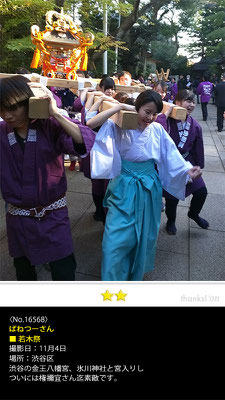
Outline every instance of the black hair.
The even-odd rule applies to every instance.
[[[209,81],[210,79],[210,75],[206,73],[206,74],[203,75],[203,81]]]
[[[135,105],[135,99],[131,97],[128,97],[124,102],[125,104],[134,105]]]
[[[174,105],[176,102],[177,101],[181,102],[186,100],[193,101],[194,101],[195,95],[190,91],[186,89],[182,89],[184,90],[180,90],[177,94],[174,100]]]
[[[99,84],[99,87],[102,88],[105,80],[106,78],[107,76],[108,78],[107,74],[106,76],[102,76],[101,80]]]
[[[84,77],[85,77],[85,73],[84,72],[80,70],[76,70],[76,74],[78,75],[79,74],[83,76]]]
[[[105,79],[109,77],[107,74],[103,74],[101,78],[101,80],[99,84],[99,87],[102,88],[104,83]]]
[[[18,74],[31,74],[31,72],[27,69],[23,67],[20,67],[16,69],[15,73]]]
[[[130,72],[128,71],[122,71],[118,73],[118,79],[120,80],[121,77],[125,75],[129,75],[132,79],[132,76]]]
[[[102,79],[103,82],[101,84],[101,81],[99,85],[105,92],[105,90],[110,89],[116,90],[115,83],[113,79],[109,77],[104,77],[106,78]]]
[[[7,78],[0,78],[0,110],[13,110],[22,105],[28,106],[30,97],[34,96],[32,91],[28,85],[29,79],[21,75],[17,75]]]
[[[163,104],[161,95],[153,90],[149,89],[148,89],[140,93],[140,94],[137,98],[135,104],[136,111],[138,112],[140,108],[141,107],[150,102],[154,102],[156,106],[157,110],[157,114],[161,112],[163,108]]]

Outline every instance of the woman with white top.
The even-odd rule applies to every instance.
[[[141,281],[145,272],[154,269],[154,262],[156,246],[160,223],[162,194],[162,187],[179,199],[185,199],[185,189],[187,181],[201,175],[200,166],[192,167],[191,163],[185,161],[177,149],[174,143],[162,126],[153,121],[157,114],[161,112],[163,105],[161,95],[151,90],[146,90],[139,95],[134,106],[119,103],[107,110],[87,120],[87,125],[93,129],[97,126],[103,124],[97,135],[91,154],[91,172],[93,178],[111,179],[104,200],[104,204],[108,209],[102,246],[103,255],[102,260],[102,281],[126,281],[130,280]],[[109,117],[121,110],[134,110],[138,111],[138,128],[133,130],[120,129]]]

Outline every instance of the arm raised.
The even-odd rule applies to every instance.
[[[92,129],[102,125],[106,120],[116,113],[122,110],[127,111],[135,111],[135,107],[127,104],[121,103],[117,103],[110,108],[106,110],[101,112],[94,117],[87,121],[87,126],[88,126]]]
[[[62,115],[60,113],[55,100],[52,96],[48,96],[44,97],[49,101],[49,114],[56,119],[63,129],[69,136],[71,136],[74,142],[79,144],[83,143],[83,138],[80,131],[79,126],[72,122]]]

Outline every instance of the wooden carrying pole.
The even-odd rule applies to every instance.
[[[37,118],[41,119],[45,119],[49,117],[48,108],[48,100],[39,98],[45,94],[41,88],[32,88],[34,96],[29,99],[29,117],[34,119]],[[111,117],[117,125],[123,129],[137,129],[138,120],[136,111],[128,111],[122,110],[117,113]],[[185,120],[187,113],[186,109],[172,104],[172,103],[163,102],[163,114],[169,107],[173,107],[172,114],[171,112],[170,117],[179,120]],[[54,78],[47,78],[47,86],[65,87],[72,88],[78,88],[78,81]],[[116,91],[123,91],[127,93],[141,92],[147,89],[145,87],[116,85]],[[113,107],[114,102],[107,101],[103,101],[101,111]],[[0,78],[15,76],[15,74],[4,74],[0,73]],[[92,84],[88,81],[86,81],[84,86],[88,87]],[[38,76],[34,75],[32,80],[34,79],[41,80]],[[91,92],[87,92],[87,98],[91,96]],[[100,97],[95,95],[94,102]]]
[[[51,87],[60,87],[72,89],[79,89],[79,80],[71,80],[55,78],[46,78],[46,86]],[[144,86],[127,86],[116,84],[116,92],[125,92],[131,94],[136,92],[140,93],[148,88],[143,85]],[[83,81],[84,85],[85,88],[90,87],[92,87],[92,81],[95,85],[100,83],[100,79],[93,79],[91,80],[85,80]],[[40,83],[42,77],[37,74],[27,74],[31,82],[35,82]],[[18,74],[14,74],[0,73],[0,78],[6,78],[11,77],[16,75]]]
[[[32,88],[34,96],[29,99],[29,117],[34,119],[38,118],[40,119],[44,119],[49,117],[48,108],[48,100],[39,98],[46,93],[40,88]],[[125,129],[136,129],[138,125],[138,115],[136,111],[130,111],[122,110],[110,117],[120,128]],[[172,104],[171,103],[163,102],[163,113],[172,106],[173,108],[170,117],[179,120],[186,120],[186,109]],[[104,100],[101,105],[100,112],[110,108],[116,103]],[[100,96],[94,96],[94,102],[98,100]],[[92,93],[87,93],[88,98]]]
[[[123,92],[125,92],[129,94],[136,93],[140,93],[146,90],[147,89],[149,88],[143,85],[144,86],[128,86],[116,84],[115,87],[116,85],[116,93]]]
[[[111,116],[110,119],[112,119],[116,125],[123,129],[136,129],[138,125],[137,111],[132,111],[120,110],[120,111]],[[103,101],[103,102],[100,108],[100,112],[104,111],[114,106],[116,104],[115,103],[108,101]]]
[[[125,129],[136,129],[138,125],[138,115],[136,111],[128,111],[122,110],[110,117],[120,128]],[[168,108],[173,107],[170,117],[175,119],[178,120],[185,120],[186,118],[187,112],[185,108],[166,102],[163,102],[163,108],[162,113],[165,113]],[[101,112],[114,106],[116,104],[113,102],[104,100],[101,105],[99,111]],[[99,95],[95,95],[94,98],[94,102],[95,102],[99,99]],[[90,92],[86,94],[88,99],[91,95],[91,92]]]
[[[46,119],[50,117],[49,112],[49,103],[48,99],[46,99],[40,98],[47,94],[46,93],[42,88],[31,88],[32,92],[33,92],[34,96],[29,98],[29,118],[34,119]]]
[[[74,89],[79,89],[79,80],[71,80],[55,78],[46,78],[46,86],[51,87],[60,87]],[[41,79],[41,76],[39,76],[36,74],[27,74],[27,76],[30,80],[31,82],[35,82],[40,83]],[[16,74],[10,74],[0,73],[0,78],[6,78],[18,75]],[[84,81],[84,87],[92,87],[91,81]]]

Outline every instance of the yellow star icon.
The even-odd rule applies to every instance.
[[[103,301],[110,300],[108,301],[112,301],[112,297],[114,294],[109,292],[107,289],[106,292],[101,294],[103,297]]]
[[[119,291],[119,292],[115,294],[117,297],[117,301],[121,300],[125,301],[125,296],[126,298],[127,294],[122,292],[122,290]]]

